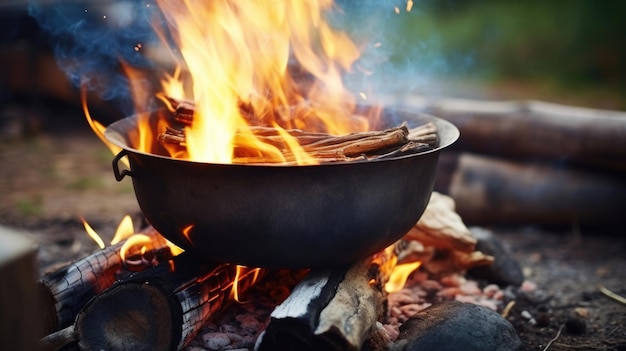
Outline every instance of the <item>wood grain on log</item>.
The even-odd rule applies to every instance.
[[[443,249],[454,250],[468,253],[473,251],[476,243],[476,239],[472,235],[469,229],[466,227],[461,218],[455,211],[455,205],[454,200],[450,197],[433,191],[425,211],[419,220],[404,237],[405,240],[417,240],[427,246],[432,246],[439,249]]]
[[[500,156],[507,156],[527,159],[535,158],[566,161],[603,168],[626,171],[626,113],[622,112],[568,106],[537,101],[507,101],[503,102],[442,98],[431,98],[412,97],[403,103],[412,109],[427,112],[452,122],[460,129],[461,136],[454,149]]]
[[[197,258],[184,253],[164,263],[137,273],[126,279],[117,283],[93,299],[79,312],[74,327],[76,339],[81,350],[163,350],[182,349],[211,317],[228,303],[237,271],[237,265],[199,262]],[[239,276],[238,290],[242,293],[258,279],[258,270],[249,269]]]
[[[626,180],[621,176],[601,171],[533,162],[518,162],[499,158],[467,153],[463,153],[458,156],[456,168],[452,176],[447,192],[455,200],[457,212],[465,222],[473,225],[488,224],[536,224],[566,226],[570,227],[579,224],[600,227],[624,222],[623,210],[626,206]]]
[[[435,276],[441,276],[452,273],[463,272],[468,269],[493,264],[494,258],[474,249],[477,242],[459,214],[455,210],[455,200],[451,197],[434,191],[424,213],[417,223],[405,235],[402,240],[408,243],[398,256],[403,259],[403,263],[412,258],[422,261],[421,268]],[[422,245],[414,245],[415,241]]]
[[[57,330],[62,329],[72,324],[81,308],[92,298],[110,287],[118,280],[131,275],[134,271],[143,267],[136,266],[131,270],[126,265],[119,252],[126,241],[122,242],[106,247],[91,254],[45,274],[37,282],[39,289],[39,298],[42,303],[42,317],[44,333],[49,334]],[[148,253],[153,253],[157,259],[165,261],[172,257],[166,242],[151,226],[142,233],[152,238],[152,250]]]
[[[269,324],[257,343],[259,351],[268,350],[359,350],[383,312],[383,303],[385,296],[383,287],[388,277],[390,267],[395,261],[393,250],[384,250],[382,260],[372,261],[371,257],[348,267],[340,267],[333,269],[310,272],[308,276],[296,286],[288,298],[272,312]],[[382,262],[387,262],[382,264],[386,269],[380,269]]]
[[[304,131],[297,129],[280,129],[271,127],[254,125],[235,131],[233,138],[233,163],[278,163],[295,164],[298,159],[296,155],[301,154],[301,150],[294,150],[284,139],[285,134],[291,135],[306,154],[321,163],[326,162],[342,162],[358,160],[387,158],[421,152],[435,146],[438,140],[436,126],[432,123],[427,123],[409,130],[405,121],[401,125],[384,130],[357,132],[344,135],[333,135],[325,133]],[[165,131],[159,133],[156,138],[163,146],[170,150],[174,149],[177,154],[186,155],[187,142],[185,126],[192,126],[195,113],[195,105],[191,102],[178,100],[164,96],[163,99],[171,113],[169,117],[170,125],[166,127]]]

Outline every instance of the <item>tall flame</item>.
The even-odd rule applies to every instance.
[[[282,157],[274,145],[264,144],[249,131],[249,125],[258,124],[280,128],[296,128],[340,134],[368,129],[366,118],[352,116],[356,99],[343,87],[342,76],[359,56],[359,52],[348,36],[333,29],[324,19],[325,12],[333,7],[332,0],[272,1],[263,0],[247,1],[223,0],[202,1],[186,0],[181,1],[157,0],[178,49],[169,48],[171,52],[180,52],[186,75],[178,71],[164,80],[162,95],[195,101],[195,112],[192,125],[185,129],[188,158],[195,161],[218,163],[232,163],[234,150],[242,140],[257,147],[260,154]],[[315,162],[307,156],[288,133],[280,133],[299,163],[305,164]],[[191,80],[191,96],[184,95],[184,82],[175,82],[183,76]],[[235,138],[236,131],[243,131],[245,138]]]

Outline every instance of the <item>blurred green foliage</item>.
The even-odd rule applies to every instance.
[[[338,0],[348,19],[343,26],[358,43],[379,42],[381,45],[362,44],[364,55],[370,55],[369,61],[373,64],[384,60],[386,66],[382,75],[392,76],[391,82],[410,82],[409,88],[430,89],[434,79],[484,83],[530,83],[539,95],[551,93],[565,95],[575,93],[597,100],[597,96],[613,96],[612,100],[619,100],[614,106],[626,106],[626,1],[616,0],[414,0],[411,10],[407,11],[407,0]]]
[[[597,84],[610,85],[622,89],[626,89],[626,1],[562,0],[558,1],[530,0],[416,0],[411,12],[403,11],[391,21],[386,30],[402,33],[395,44],[399,48],[390,58],[397,66],[408,63],[407,55],[422,55],[418,50],[406,50],[422,43],[436,43],[431,49],[438,51],[449,66],[447,73],[452,73],[491,78],[510,78],[551,79],[567,84]]]

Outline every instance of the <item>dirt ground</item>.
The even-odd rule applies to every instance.
[[[52,113],[30,107],[6,105],[0,116],[0,224],[24,230],[25,234],[39,245],[39,263],[42,270],[54,264],[80,257],[97,249],[95,243],[85,235],[80,218],[84,218],[107,241],[112,237],[119,221],[127,214],[132,216],[137,227],[141,226],[141,217],[129,178],[116,183],[111,168],[112,154],[89,129],[77,107]],[[626,237],[620,227],[611,233],[580,232],[577,228],[566,230],[549,230],[531,226],[510,228],[491,228],[512,251],[523,267],[526,279],[538,286],[533,293],[519,297],[507,317],[515,326],[526,350],[626,350],[626,304],[610,297],[599,288],[603,287],[622,296],[626,296]],[[15,122],[15,114],[29,117]]]

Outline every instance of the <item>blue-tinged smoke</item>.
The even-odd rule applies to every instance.
[[[407,10],[407,0],[337,0],[337,5],[343,10],[333,17],[334,23],[348,32],[362,50],[362,55],[355,67],[355,74],[346,76],[346,84],[353,91],[371,92],[375,95],[401,97],[409,94],[432,95],[442,94],[437,89],[437,80],[462,75],[472,67],[474,60],[471,52],[459,52],[452,55],[446,52],[445,43],[432,21],[432,10],[426,0],[414,0],[411,8]]]
[[[163,23],[162,15],[155,3],[145,0],[122,0],[112,1],[100,0],[64,2],[52,2],[45,0],[33,0],[29,12],[50,36],[58,63],[76,86],[85,86],[107,100],[114,99],[131,106],[128,80],[121,70],[120,61],[144,69],[153,69],[154,63],[145,56],[142,48],[159,45],[153,27],[155,23]],[[332,24],[350,35],[363,53],[351,73],[346,76],[346,86],[355,93],[364,92],[369,96],[435,93],[433,84],[434,79],[466,69],[472,65],[471,55],[459,53],[453,61],[442,53],[442,41],[436,31],[429,27],[425,17],[423,0],[415,0],[411,11],[407,11],[407,0],[335,0],[338,11],[328,14]]]
[[[98,93],[104,100],[119,99],[123,101],[130,99],[128,81],[121,69],[121,62],[143,69],[150,69],[153,64],[145,57],[142,49],[152,42],[157,41],[151,23],[159,14],[157,6],[147,1],[123,0],[125,1],[82,1],[66,2],[32,1],[29,7],[29,14],[36,19],[40,27],[49,35],[56,59],[59,65],[66,73],[68,77],[77,87],[81,86]]]

